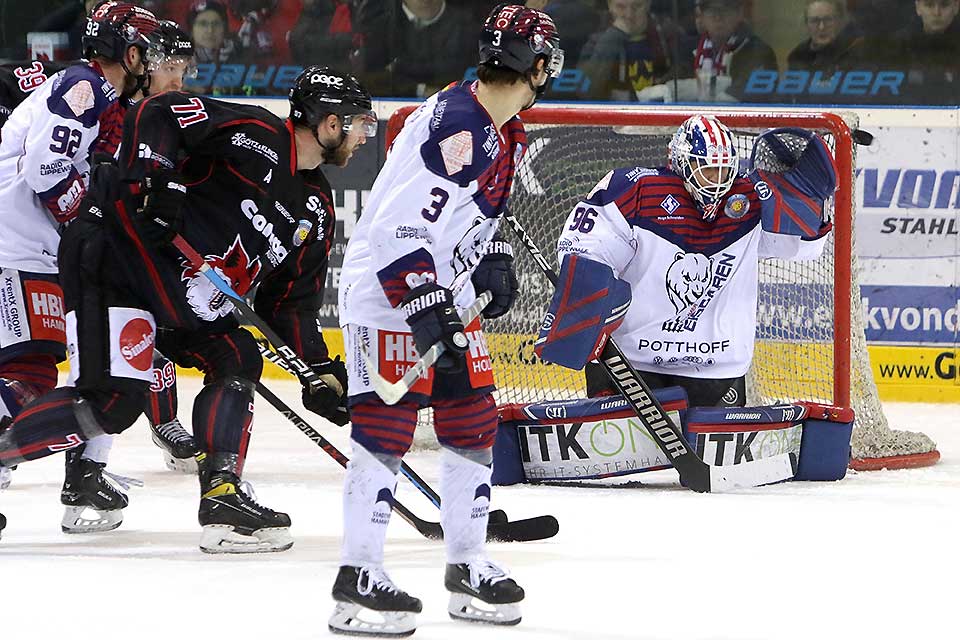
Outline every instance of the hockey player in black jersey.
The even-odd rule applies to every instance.
[[[79,447],[66,456],[64,483],[60,498],[66,509],[61,525],[66,533],[97,532],[117,528],[122,522],[122,510],[127,504],[127,498],[123,491],[103,477],[120,478],[104,471],[112,442],[112,436],[101,436],[89,448]],[[177,402],[174,365],[157,351],[154,362],[154,381],[146,398],[146,414],[154,442],[163,450],[164,462],[168,468],[191,472],[197,471],[194,455],[198,452],[192,437],[177,420]],[[148,45],[144,56],[147,73],[140,89],[132,98],[138,100],[153,93],[182,89],[184,80],[196,74],[193,46],[188,36],[174,21],[160,21],[158,28],[143,37]],[[51,77],[69,67],[88,64],[86,60],[59,62],[32,60],[0,65],[0,127],[11,112]],[[11,481],[11,470],[0,466],[0,490],[7,488]],[[96,518],[83,517],[89,507],[98,513]],[[7,413],[15,414],[20,408],[7,407]],[[101,132],[106,133],[110,130],[101,125]],[[98,39],[103,41],[106,28]],[[95,41],[87,39],[89,45]]]
[[[317,168],[321,163],[346,164],[355,149],[377,130],[369,96],[356,79],[326,68],[310,67],[300,75],[290,95],[291,115],[285,122],[262,108],[173,92],[152,96],[133,107],[125,119],[119,166],[98,166],[92,181],[91,198],[61,240],[60,255],[71,362],[77,386],[56,389],[29,405],[0,437],[0,464],[8,465],[39,458],[102,433],[117,433],[129,427],[142,411],[142,395],[150,382],[153,344],[179,365],[200,368],[206,383],[194,402],[193,427],[202,455],[199,520],[204,529],[200,549],[211,553],[277,551],[291,547],[289,516],[259,505],[240,483],[252,423],[253,391],[263,365],[255,340],[231,315],[232,305],[169,243],[178,232],[241,296],[258,285],[254,308],[318,373],[327,385],[303,396],[305,407],[340,424],[347,421],[345,368],[339,360],[331,360],[316,320],[322,296],[334,220],[330,186]]]

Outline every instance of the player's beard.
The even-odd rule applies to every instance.
[[[331,164],[340,167],[346,166],[351,155],[351,151],[345,141],[334,149],[324,150],[324,160],[325,164]]]

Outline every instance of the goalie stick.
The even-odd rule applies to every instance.
[[[365,345],[361,343],[362,355],[374,390],[384,403],[388,405],[396,405],[437,360],[446,347],[442,342],[436,342],[396,383],[391,383],[379,374],[378,368],[370,359]],[[472,305],[466,308],[462,317],[462,324],[467,327],[492,300],[492,294],[488,290],[479,295]]]
[[[621,394],[635,412],[651,437],[677,470],[682,484],[695,492],[716,492],[741,487],[751,487],[780,481],[793,477],[795,462],[788,454],[780,454],[764,459],[727,466],[714,466],[704,463],[692,449],[645,382],[629,362],[612,337],[607,336],[598,359]],[[533,240],[516,217],[508,210],[504,216],[514,232],[552,285],[556,288],[558,277]]]
[[[194,267],[208,278],[213,285],[234,303],[234,312],[243,319],[260,330],[276,349],[272,350],[258,342],[261,354],[290,373],[297,376],[303,385],[324,384],[317,375],[255,312],[243,298],[237,294],[181,236],[177,235],[172,242]],[[488,525],[487,540],[507,542],[538,540],[554,536],[558,531],[558,524],[554,516],[544,516],[514,521],[506,521],[503,512],[493,511]],[[258,381],[257,391],[296,427],[345,468],[349,459],[285,403]],[[421,519],[394,498],[394,506],[400,515],[426,537],[440,540],[443,536],[440,524]],[[439,495],[409,467],[402,463],[409,480],[439,507]]]

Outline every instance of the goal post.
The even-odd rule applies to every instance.
[[[903,468],[933,464],[940,458],[934,442],[923,434],[891,430],[884,415],[869,362],[855,248],[855,176],[856,150],[852,133],[857,116],[827,112],[721,109],[711,111],[734,132],[740,158],[749,158],[757,135],[772,128],[795,127],[817,132],[832,151],[838,171],[838,189],[827,208],[835,226],[822,257],[815,261],[761,260],[757,340],[753,364],[748,375],[748,404],[760,405],[807,400],[854,408],[856,416],[851,465],[853,469]],[[541,106],[522,113],[528,136],[528,149],[514,179],[509,206],[556,269],[556,242],[568,213],[608,171],[622,167],[654,167],[666,165],[668,142],[679,125],[690,116],[704,111],[665,109],[560,108]],[[541,362],[533,353],[533,343],[553,289],[525,251],[516,251],[515,265],[521,285],[518,301],[505,317],[483,323],[498,386],[498,404],[523,403],[585,396],[584,374]],[[415,107],[399,108],[388,121],[386,141],[388,148]]]

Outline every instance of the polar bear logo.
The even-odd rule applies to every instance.
[[[677,252],[673,262],[666,272],[666,286],[668,295],[678,314],[682,312],[693,304],[703,295],[711,280],[713,273],[713,266],[711,260],[703,254]]]

